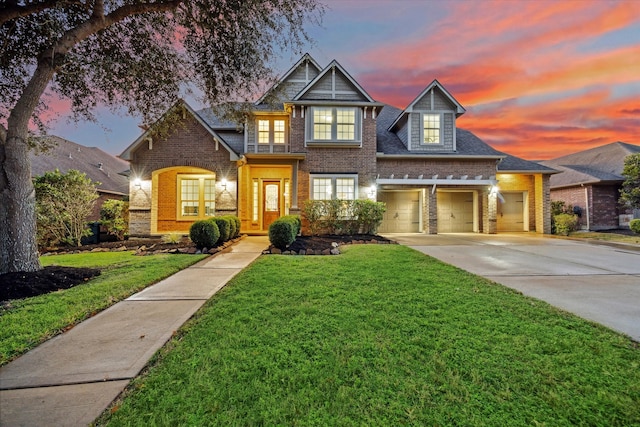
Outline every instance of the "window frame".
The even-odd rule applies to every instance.
[[[216,200],[216,176],[213,174],[192,174],[184,173],[176,175],[176,221],[194,221],[211,218],[215,216]],[[182,181],[195,181],[198,180],[198,194],[197,205],[198,211],[197,215],[184,215],[183,204],[185,200],[182,195],[183,190],[182,185]],[[212,191],[210,198],[206,198],[205,191],[207,182],[210,182]],[[210,203],[211,215],[205,215],[207,208],[207,203]],[[192,202],[196,199],[188,199]]]
[[[306,144],[310,145],[351,146],[362,146],[362,140],[363,116],[361,107],[349,106],[309,106],[307,112],[306,129],[305,136]],[[350,122],[338,122],[339,113],[340,111],[353,113],[354,120],[353,123],[353,138],[346,139],[342,139],[338,137],[340,133],[339,130],[341,126],[349,126]],[[330,124],[324,121],[316,121],[316,111],[330,110],[331,114]],[[316,138],[316,127],[329,125],[330,138]]]
[[[340,179],[353,179],[353,199],[338,199],[341,200],[358,200],[358,174],[310,174],[309,179],[310,190],[309,195],[311,200],[332,200],[336,199],[337,189],[337,181]],[[327,198],[320,199],[315,197],[314,185],[316,179],[330,180],[331,198],[327,199]]]
[[[289,136],[288,118],[285,116],[261,116],[256,118],[255,127],[255,142],[256,146],[269,146],[273,145],[278,146],[286,146]],[[260,137],[265,131],[260,131],[260,126],[261,122],[268,122],[268,142],[262,142]],[[283,122],[283,131],[276,131],[275,126],[277,121]],[[275,137],[277,133],[282,133],[283,137],[281,142],[277,142]]]
[[[421,115],[420,140],[420,145],[425,146],[436,146],[444,144],[443,135],[443,126],[444,114],[441,112],[422,112]],[[435,127],[431,127],[427,128],[425,124],[425,120],[430,116],[438,116],[438,123],[439,127],[437,128],[438,132],[438,142],[425,142],[425,134],[427,129],[436,129]]]

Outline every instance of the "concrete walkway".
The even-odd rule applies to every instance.
[[[636,245],[613,245],[591,242],[562,239],[525,233],[487,235],[466,233],[433,235],[413,234],[388,234],[390,238],[440,260],[514,289],[584,318],[596,322],[623,333],[640,343],[640,247]]]
[[[234,276],[258,257],[268,246],[268,238],[249,236],[233,245],[230,251],[210,257],[140,292],[81,323],[69,331],[46,342],[0,369],[0,426],[86,426],[101,414],[106,408],[141,371],[155,352],[169,340],[175,331]]]

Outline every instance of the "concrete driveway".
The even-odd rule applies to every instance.
[[[614,246],[520,233],[492,235],[474,234],[447,234],[433,235],[411,234],[386,234],[385,236],[440,260],[522,292],[526,295],[545,301],[557,307],[625,334],[640,342],[640,246]]]

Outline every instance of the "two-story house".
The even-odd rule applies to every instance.
[[[276,84],[255,103],[252,118],[240,126],[221,120],[209,109],[195,111],[181,100],[168,113],[179,114],[181,123],[160,136],[154,136],[153,127],[133,142],[120,156],[131,164],[130,205],[130,230],[132,235],[158,235],[174,232],[186,233],[193,221],[216,215],[235,214],[242,220],[242,233],[255,234],[267,233],[270,222],[283,215],[300,213],[304,202],[310,199],[349,199],[366,198],[385,202],[388,208],[379,232],[422,232],[426,233],[528,231],[550,233],[549,176],[555,170],[496,151],[472,133],[456,127],[456,119],[466,111],[436,79],[403,110],[375,101],[336,60],[323,68],[310,55],[304,55]]]

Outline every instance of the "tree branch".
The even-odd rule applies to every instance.
[[[71,1],[49,0],[42,0],[38,2],[28,3],[25,5],[18,5],[16,1],[8,2],[8,4],[0,9],[0,26],[4,25],[5,23],[14,19],[27,16],[49,9],[62,5],[81,4],[81,1]]]

